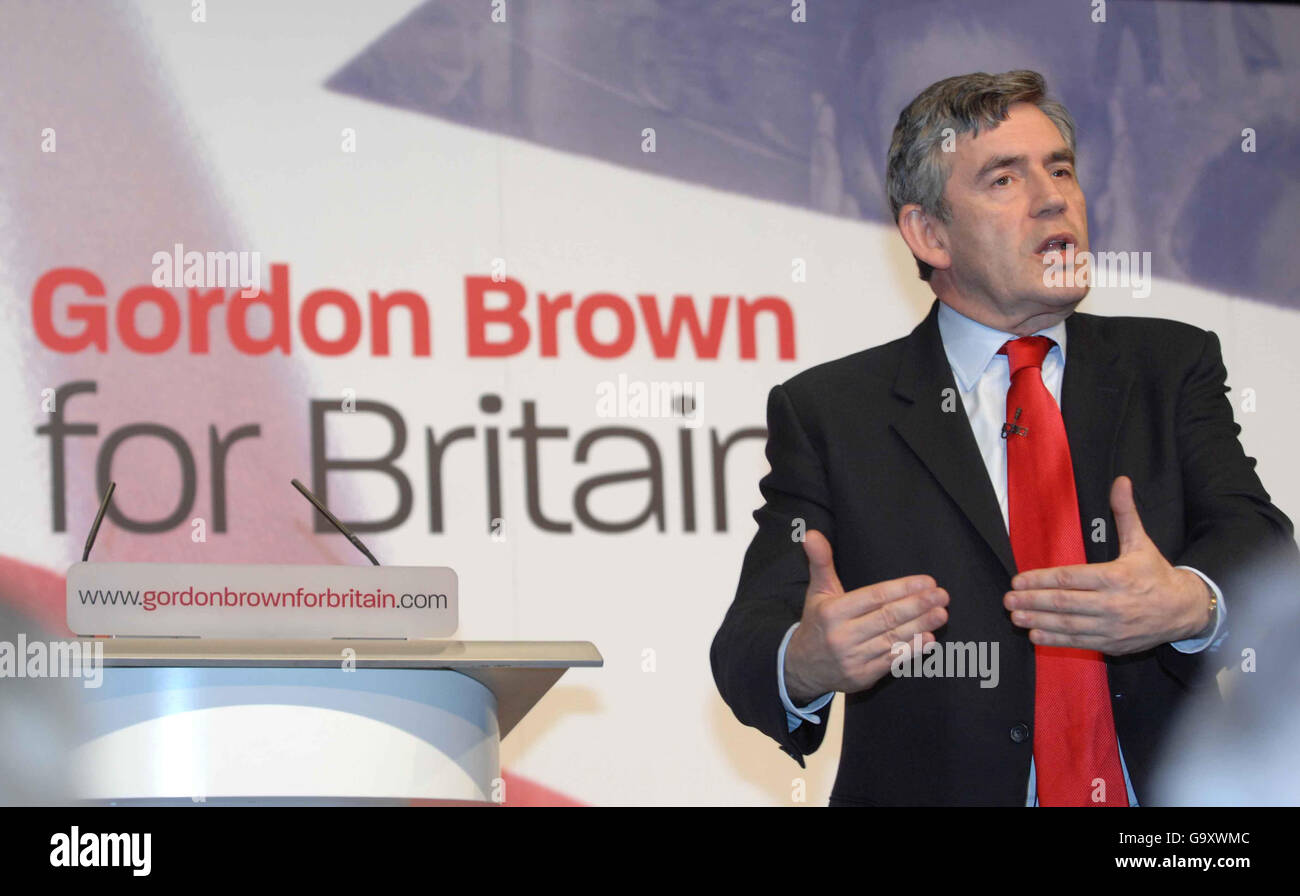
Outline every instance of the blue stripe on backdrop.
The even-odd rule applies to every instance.
[[[507,22],[491,23],[491,6],[476,0],[441,0],[419,6],[327,79],[329,89],[661,175],[852,218],[887,221],[882,172],[890,131],[903,105],[929,82],[964,72],[1035,68],[1080,124],[1080,174],[1089,198],[1094,249],[1152,252],[1156,275],[1299,308],[1300,255],[1290,246],[1300,223],[1300,114],[1296,73],[1300,60],[1300,9],[1268,4],[1075,0],[821,0],[808,4],[807,23],[791,22],[791,4],[766,0],[663,0],[623,4],[568,0],[505,4]],[[641,132],[656,128],[656,153],[641,152]],[[1245,128],[1254,130],[1257,152],[1242,151]]]

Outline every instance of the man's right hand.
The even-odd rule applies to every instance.
[[[935,640],[933,630],[946,623],[949,596],[929,575],[917,575],[876,583],[845,593],[834,568],[831,546],[825,536],[815,530],[807,531],[804,543],[810,575],[801,622],[787,645],[783,670],[790,700],[797,705],[805,704],[830,691],[857,692],[871,687],[888,673],[895,656],[891,649],[898,641],[910,644],[914,635],[921,633],[923,645]]]

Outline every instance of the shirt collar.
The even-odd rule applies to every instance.
[[[938,324],[945,351],[963,392],[972,390],[1000,349],[1008,340],[1018,338],[1015,334],[991,328],[959,313],[940,300],[938,314]],[[1049,353],[1058,351],[1062,365],[1065,361],[1066,339],[1066,324],[1063,320],[1050,327],[1032,334],[1045,336],[1056,342]]]

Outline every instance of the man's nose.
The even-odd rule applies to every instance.
[[[1062,189],[1060,180],[1053,177],[1050,172],[1042,172],[1035,179],[1034,208],[1033,215],[1037,216],[1058,214],[1068,209],[1068,202]]]

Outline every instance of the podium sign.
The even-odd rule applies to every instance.
[[[80,635],[168,636],[258,638],[447,638],[458,628],[457,574],[449,567],[428,567],[259,564],[81,563],[71,566],[67,578],[67,618],[69,629]]]

